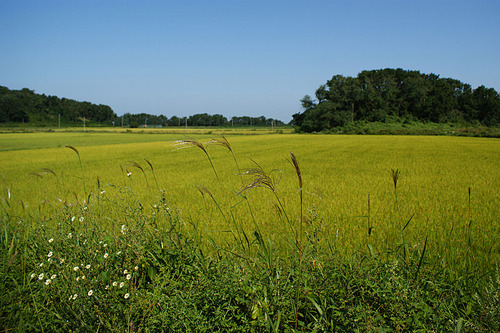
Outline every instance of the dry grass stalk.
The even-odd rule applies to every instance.
[[[199,148],[207,154],[206,148],[205,148],[203,144],[196,140],[192,139],[187,139],[185,140],[177,140],[172,142],[176,148],[175,150],[176,150],[193,147],[197,147]]]
[[[49,173],[55,176],[56,177],[57,177],[56,173],[52,170],[48,168],[41,168],[40,170],[45,174],[49,174]]]
[[[143,174],[145,174],[144,169],[136,162],[132,161],[128,161],[128,164],[127,164],[123,166],[128,167],[130,166],[138,168]]]
[[[206,146],[215,145],[217,145],[225,147],[232,153],[233,153],[233,150],[230,144],[226,138],[222,135],[221,134],[221,138],[217,139],[213,139],[207,142],[206,141]]]
[[[201,185],[196,185],[196,186],[198,190],[202,195],[203,197],[205,193],[209,195],[209,196],[213,198],[213,195],[212,194],[205,186]]]
[[[192,147],[197,147],[203,151],[207,157],[211,165],[215,175],[218,181],[220,182],[220,180],[214,166],[210,157],[204,145],[198,141],[193,139],[188,139],[184,140],[179,140],[173,141],[175,147],[178,147],[175,150]]]
[[[290,151],[291,159],[291,161],[295,169],[296,173],[298,177],[300,190],[301,190],[301,199],[302,197],[302,189],[303,185],[301,173],[299,165],[295,155],[294,155],[292,151]]]
[[[80,166],[81,176],[82,182],[83,184],[84,194],[86,197],[87,190],[86,192],[86,187],[84,179],[84,176],[83,167],[80,155],[78,150],[74,147],[70,145],[66,145],[65,147],[70,149],[74,151],[77,154]]]
[[[32,172],[27,174],[29,175],[33,175],[40,178],[44,178],[43,177],[40,173]]]
[[[159,187],[158,183],[154,170],[152,163],[146,159],[144,159],[150,167],[156,184],[158,189],[159,189]]]
[[[268,174],[264,171],[260,165],[252,159],[248,158],[256,165],[256,168],[247,169],[242,175],[245,176],[251,176],[252,178],[248,185],[245,186],[237,193],[240,194],[247,190],[254,188],[261,187],[266,188],[270,190],[276,194],[276,187],[281,180],[282,171],[278,169],[274,169]],[[277,182],[270,176],[274,172],[280,172],[280,177]]]
[[[397,187],[397,183],[400,175],[400,171],[399,169],[393,170],[395,169],[391,169],[391,176],[393,180],[395,190]]]
[[[74,147],[70,145],[66,145],[65,147],[70,149],[74,151],[78,156],[80,159],[80,155],[77,149]]]

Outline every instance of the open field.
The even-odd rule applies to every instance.
[[[497,167],[500,163],[500,145],[498,140],[446,137],[310,136],[288,135],[249,137],[243,136],[228,137],[241,169],[253,168],[252,158],[266,170],[279,169],[283,174],[278,190],[291,214],[296,220],[298,203],[296,176],[289,161],[289,150],[293,151],[300,162],[304,184],[304,207],[311,210],[314,205],[329,230],[348,238],[348,245],[365,235],[368,195],[370,195],[370,211],[374,238],[386,241],[388,234],[401,215],[404,220],[415,214],[407,231],[416,236],[442,237],[446,233],[460,232],[472,217],[478,244],[483,244],[485,239],[500,234],[497,219],[500,215],[499,194],[500,174]],[[223,186],[220,186],[204,153],[196,147],[177,150],[172,141],[187,138],[183,135],[167,134],[157,135],[94,133],[39,133],[35,134],[3,134],[0,150],[19,149],[15,151],[3,151],[0,166],[4,178],[4,185],[11,188],[12,201],[19,205],[20,200],[32,207],[44,200],[49,202],[73,192],[82,197],[83,189],[77,155],[64,145],[76,146],[80,154],[85,181],[90,192],[96,193],[97,176],[104,187],[108,184],[130,186],[138,197],[148,198],[156,189],[150,168],[144,159],[148,160],[154,168],[160,189],[165,189],[170,204],[188,211],[201,211],[205,204],[196,186],[201,185],[219,195],[224,204],[232,206],[237,197],[225,196],[229,188],[238,191],[243,187],[231,154],[224,147],[210,146],[208,151]],[[258,190],[248,194],[256,196],[255,203],[265,225],[276,218],[271,197],[266,198],[266,191]],[[390,169],[399,169],[401,173],[398,185],[400,213],[394,213],[394,191]],[[206,227],[223,227],[221,218],[214,216]],[[36,176],[44,167],[53,170],[58,178],[46,173],[43,178]],[[490,238],[485,244],[491,244],[493,253],[499,253],[499,243]],[[128,165],[133,160],[145,169],[146,179],[138,168]],[[197,135],[199,142],[209,141],[214,135]],[[471,204],[469,213],[468,191],[471,187]],[[124,177],[125,170],[132,172],[132,177]]]
[[[53,132],[0,134],[0,159],[2,212],[5,235],[19,219],[26,225],[14,237],[37,230],[43,224],[50,227],[62,222],[68,230],[97,225],[114,237],[121,237],[120,228],[140,229],[148,225],[155,230],[172,230],[196,241],[197,251],[211,257],[223,249],[239,258],[250,258],[253,252],[270,267],[282,261],[302,272],[303,259],[326,266],[335,258],[371,258],[382,265],[400,265],[402,276],[418,277],[420,271],[436,276],[443,274],[457,286],[474,277],[475,288],[484,288],[500,259],[500,170],[500,141],[496,139],[449,137],[281,135],[235,135],[225,132],[234,154],[220,144],[207,145],[206,152],[188,141],[184,150],[172,141],[195,139],[202,143],[221,138],[213,132],[168,133]],[[251,303],[249,317],[257,328],[273,330],[277,319],[279,331],[298,326],[297,312],[282,322],[263,304]],[[484,323],[477,323],[467,306],[478,308],[469,296],[471,306],[465,301],[463,312],[452,312],[453,321],[440,328],[455,328],[470,320],[470,330],[480,330]],[[423,328],[417,323],[396,323],[385,317],[372,327],[390,327],[394,329]],[[260,168],[262,177],[245,191],[238,192],[257,178],[241,175],[242,171]],[[296,169],[290,161],[290,150],[297,157],[303,187],[300,191]],[[325,305],[311,295],[313,308],[326,316]],[[147,280],[152,278],[148,269],[152,263],[134,257],[141,265]],[[23,266],[25,277],[34,271],[32,267]],[[276,263],[265,256],[275,250]],[[335,325],[323,322],[321,327],[332,329]],[[74,215],[77,220],[74,227],[68,222]],[[463,291],[472,296],[477,289]],[[37,245],[50,252],[48,245]],[[433,322],[426,320],[423,327]],[[163,231],[150,234],[159,236]]]

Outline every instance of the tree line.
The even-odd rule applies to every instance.
[[[186,117],[173,116],[169,118],[164,115],[155,115],[144,113],[131,114],[127,113],[120,117],[107,105],[98,105],[87,102],[79,102],[74,100],[41,94],[37,94],[32,90],[25,88],[18,90],[11,90],[6,87],[0,86],[0,123],[33,123],[39,125],[55,124],[59,121],[66,125],[72,125],[81,124],[84,117],[88,121],[92,121],[98,124],[130,127],[149,126],[157,126],[161,127],[170,126],[266,126],[280,126],[285,125],[282,121],[262,116],[258,117],[236,116],[229,119],[219,114],[210,115],[206,113],[196,114]]]
[[[424,74],[417,71],[398,69],[382,69],[378,70],[363,71],[356,77],[334,76],[316,90],[314,100],[310,95],[306,95],[301,101],[303,112],[294,114],[292,123],[300,131],[306,132],[321,131],[343,126],[355,121],[386,122],[393,120],[427,121],[432,122],[479,123],[488,126],[498,126],[500,122],[500,96],[494,89],[481,86],[473,90],[470,85],[451,78],[441,78],[435,74]]]
[[[255,117],[242,116],[242,117],[235,116],[229,119],[222,115],[218,114],[211,115],[206,113],[195,114],[188,117],[183,117],[173,116],[169,118],[164,115],[153,115],[145,113],[134,114],[128,113],[123,114],[123,125],[127,127],[158,126],[164,127],[187,126],[203,127],[220,126],[226,127],[229,126],[252,126],[261,127],[282,126],[286,124],[281,121],[271,118],[267,118],[263,116]]]
[[[109,122],[117,117],[111,107],[102,104],[98,105],[88,102],[81,102],[65,98],[60,98],[56,96],[47,96],[44,94],[37,94],[32,90],[26,88],[19,90],[11,90],[0,85],[0,123],[12,122],[27,123],[29,122],[42,123],[59,121],[60,117],[64,123],[79,122],[84,116],[87,120],[102,123]]]

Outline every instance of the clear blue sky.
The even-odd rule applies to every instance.
[[[500,91],[500,1],[441,1],[411,1],[407,0],[385,1],[247,0],[196,1],[54,0],[0,0],[0,85],[13,89],[29,88],[38,93],[109,105],[119,115],[127,112],[187,116],[197,113],[222,114],[227,117],[248,115],[272,117],[288,122],[293,114],[301,111],[300,100],[306,94],[314,95],[315,90],[334,75],[355,76],[361,71],[384,68],[404,68],[453,78],[476,87],[482,85]]]

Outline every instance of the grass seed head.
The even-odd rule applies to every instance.
[[[400,170],[398,169],[391,169],[391,175],[394,185],[395,190],[397,188],[397,184],[400,174]]]
[[[297,175],[298,177],[300,190],[303,186],[301,173],[300,168],[298,164],[298,162],[295,155],[294,155],[292,151],[290,151],[291,159],[291,161],[295,169]]]
[[[192,147],[197,147],[204,151],[206,153],[207,153],[205,148],[203,144],[196,140],[192,139],[187,139],[185,140],[179,140],[173,141],[175,147],[177,147],[175,150]]]
[[[213,197],[212,193],[204,186],[202,185],[198,185],[196,186],[199,191],[202,195],[202,197],[205,193],[207,194],[211,197]]]
[[[206,146],[215,145],[219,145],[225,147],[231,152],[233,152],[232,148],[230,144],[226,138],[222,135],[221,134],[221,138],[215,139],[209,140],[211,141],[206,142]]]
[[[273,169],[270,173],[266,173],[260,165],[252,159],[250,159],[256,166],[256,168],[251,168],[246,170],[242,175],[245,176],[249,176],[253,179],[237,193],[240,194],[245,191],[254,188],[261,187],[266,188],[276,193],[276,186],[281,182],[282,171],[278,169]],[[277,181],[272,176],[272,174],[277,172],[281,175],[280,176]]]
[[[80,156],[78,150],[74,147],[70,145],[66,145],[65,147],[70,149],[74,151],[78,156],[79,158]]]

